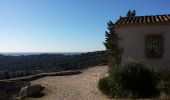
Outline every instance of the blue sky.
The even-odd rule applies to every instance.
[[[135,9],[138,15],[143,15],[166,14],[170,14],[170,0],[0,0],[0,52],[85,52],[101,50],[105,49],[102,43],[105,37],[105,31],[107,26],[106,22],[110,20],[114,21],[120,17],[118,16],[124,16],[129,9]]]

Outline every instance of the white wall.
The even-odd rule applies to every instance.
[[[127,59],[131,58],[129,59],[141,60],[148,64],[151,64],[153,66],[169,66],[170,64],[170,25],[166,24],[168,25],[139,25],[133,26],[135,25],[127,26],[121,26],[116,28],[116,32],[121,40],[119,42],[120,47],[123,47],[124,49],[124,53],[122,53],[122,63],[124,63]],[[146,58],[145,51],[145,36],[150,34],[162,34],[164,37],[164,53],[162,58],[157,58],[153,59],[149,58],[151,59]]]

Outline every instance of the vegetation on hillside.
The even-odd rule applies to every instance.
[[[106,64],[107,62],[106,52],[104,51],[95,51],[97,52],[81,53],[83,54],[71,55],[53,54],[44,54],[38,55],[20,56],[8,56],[0,55],[0,79],[5,79],[17,77],[25,76],[38,73],[45,72],[49,72],[71,70],[77,70],[87,68],[91,66],[101,65],[102,64]]]

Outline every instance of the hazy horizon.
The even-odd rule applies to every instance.
[[[75,55],[85,53],[89,53],[87,52],[0,52],[0,55],[9,56],[19,56],[24,55],[25,56],[30,55],[34,55],[47,54],[57,54],[70,55]],[[97,51],[89,51],[92,52],[99,52]],[[102,50],[101,50],[99,51],[104,51]]]
[[[0,52],[0,55],[7,56],[21,56],[25,55],[23,56],[34,55],[47,54],[57,54],[70,55],[75,55],[83,53],[87,53],[85,52]]]
[[[126,1],[122,0],[106,0],[108,1],[100,0],[0,0],[0,52],[89,52],[96,51],[105,50],[103,43],[105,39],[105,32],[107,29],[107,22],[110,20],[115,21],[121,16],[125,16],[127,11],[131,9],[131,10],[135,9],[138,15],[149,15],[166,14],[170,14],[170,1],[166,0],[144,0],[140,1],[134,0],[130,0]]]

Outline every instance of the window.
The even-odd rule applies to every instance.
[[[163,36],[161,35],[153,35],[149,36],[146,36],[146,48],[145,46],[146,50],[146,56],[149,58],[158,58],[162,57],[163,53]]]

